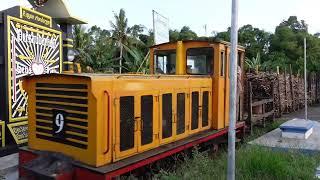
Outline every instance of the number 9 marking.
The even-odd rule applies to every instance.
[[[55,121],[56,126],[60,128],[56,131],[54,132],[57,134],[61,132],[64,126],[64,116],[60,113],[59,112],[56,116]]]

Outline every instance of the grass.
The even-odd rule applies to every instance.
[[[241,144],[238,148],[236,154],[236,179],[243,180],[260,179],[258,180],[283,179],[314,179],[315,171],[316,167],[320,165],[320,154],[304,154],[294,151],[276,151],[266,148]],[[156,178],[163,179],[226,179],[227,163],[227,155],[226,151],[220,152],[219,156],[213,157],[210,156],[206,153],[201,153],[194,149],[193,154],[193,158],[185,158],[184,162],[178,166],[177,170],[170,172],[162,171]],[[247,139],[247,142],[279,126],[284,121],[277,121],[277,122],[270,124],[265,128],[255,130],[254,134]]]
[[[253,132],[253,133],[245,138],[245,143],[253,140],[261,136],[266,133],[271,131],[279,127],[282,123],[286,122],[286,120],[282,119],[278,119],[271,123],[267,123],[266,125],[267,126],[263,128],[261,127],[254,127]]]

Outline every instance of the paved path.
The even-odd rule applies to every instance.
[[[3,157],[0,158],[0,180],[4,179],[7,180],[13,180],[18,179],[18,169],[17,171],[18,163],[18,154],[17,153]]]
[[[308,107],[308,118],[309,120],[320,121],[320,105],[318,105],[314,106]],[[304,119],[304,109],[300,110],[299,111],[288,114],[283,115],[282,119],[283,118],[288,119],[299,118]]]
[[[314,125],[313,130],[313,132],[308,139],[304,140],[285,138],[282,137],[282,131],[278,128],[248,143],[263,146],[269,147],[277,149],[296,149],[301,150],[307,152],[320,152],[320,107],[319,105],[317,106],[309,107],[308,110],[308,119],[312,121]],[[282,118],[286,119],[292,122],[294,122],[290,120],[297,118],[304,119],[304,109],[300,110],[300,111],[285,115]]]

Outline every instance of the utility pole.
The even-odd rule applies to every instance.
[[[205,24],[204,27],[205,33],[206,38],[207,36],[207,24]]]
[[[235,134],[236,122],[236,113],[237,85],[237,54],[238,34],[238,0],[232,0],[232,5],[231,26],[231,52],[230,73],[230,94],[229,103],[230,107],[229,118],[228,143],[228,160],[227,179],[230,180],[235,180],[235,138],[236,132]]]
[[[308,120],[308,116],[307,118],[308,114],[307,114],[308,112],[308,103],[307,88],[307,69],[306,65],[307,67],[306,56],[307,56],[306,51],[306,38],[304,38],[304,76],[305,88],[304,86],[305,94],[305,120]]]
[[[153,44],[154,46],[156,44],[156,40],[155,37],[156,39],[155,28],[155,10],[152,10],[153,24],[153,37],[154,35],[153,40],[154,41]]]

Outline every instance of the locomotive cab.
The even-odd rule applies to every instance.
[[[191,138],[203,132],[210,132],[224,128],[228,126],[229,103],[229,60],[230,50],[229,43],[223,42],[193,41],[180,41],[173,43],[168,43],[152,46],[150,50],[150,75],[116,74],[109,75],[103,74],[60,74],[35,76],[24,79],[24,86],[29,96],[28,116],[29,138],[29,149],[56,152],[72,157],[76,161],[96,167],[114,163],[148,152],[159,151],[168,144]],[[239,67],[243,66],[244,49],[239,46]],[[240,100],[239,106],[240,108],[243,100]]]
[[[229,73],[230,53],[230,43],[223,41],[216,41],[212,42],[204,41],[195,41],[191,40],[189,41],[179,41],[175,43],[168,43],[157,45],[151,47],[151,53],[150,70],[151,74],[166,75],[179,75],[202,76],[206,76],[212,78],[212,86],[210,87],[213,93],[212,100],[213,106],[212,110],[213,114],[212,129],[220,129],[228,126],[229,112],[229,85],[230,77]],[[243,78],[241,71],[242,71],[244,63],[244,47],[238,45],[238,97],[237,120],[239,121],[242,119],[243,93],[241,89]]]

